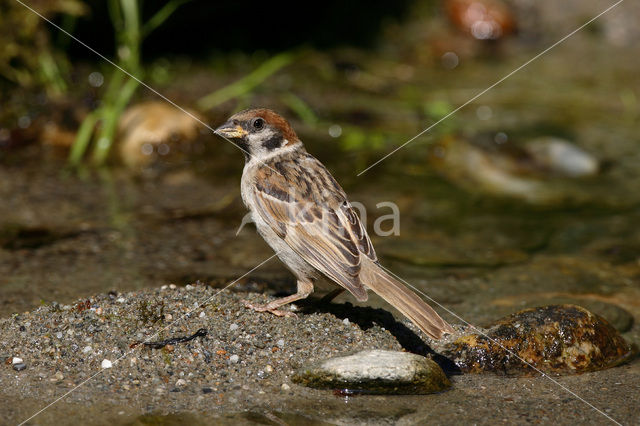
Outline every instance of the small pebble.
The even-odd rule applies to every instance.
[[[348,318],[344,318],[342,322],[343,322],[344,325],[349,325],[350,323],[349,319]]]
[[[206,313],[203,311],[199,314],[199,318],[204,318],[206,317]]]
[[[238,324],[234,323],[230,325],[229,329],[232,331],[234,331],[238,329],[239,328]]]
[[[61,381],[64,379],[64,375],[59,371],[57,371],[51,379],[51,381]]]
[[[281,387],[281,388],[283,391],[287,391],[290,390],[290,386],[288,384],[284,383],[283,383]]]
[[[169,287],[171,289],[176,289],[176,285],[174,284],[170,284]]]
[[[13,365],[23,363],[23,359],[18,357],[13,357],[12,359],[12,363]]]
[[[63,333],[61,332],[57,332],[56,335],[57,338],[60,339],[63,337]]]
[[[266,365],[264,371],[268,373],[274,372],[273,371],[273,369],[271,365]]]
[[[120,303],[124,303],[126,301],[125,298],[121,297],[117,299],[116,298],[116,302]]]
[[[89,345],[88,345],[83,348],[83,353],[88,353],[92,351],[92,347]]]
[[[232,363],[237,363],[239,360],[239,356],[235,354],[230,356],[229,361]]]
[[[25,369],[26,369],[26,364],[22,363],[16,363],[18,364],[13,364],[13,369],[16,371],[21,371]]]
[[[187,384],[186,380],[182,379],[178,379],[175,384],[176,387],[181,387],[186,385]]]
[[[213,389],[209,387],[203,387],[202,389],[202,393],[204,394],[208,394],[213,392]]]
[[[279,339],[276,343],[279,348],[284,348],[285,344],[285,343],[284,339]]]
[[[110,360],[106,359],[104,359],[101,364],[101,367],[104,369],[112,368],[112,362]]]

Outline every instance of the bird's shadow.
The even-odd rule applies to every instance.
[[[334,303],[316,299],[306,299],[295,303],[300,307],[301,313],[308,314],[317,312],[322,313],[329,313],[342,320],[346,318],[357,325],[363,330],[367,330],[377,325],[389,331],[406,351],[432,358],[444,370],[447,375],[461,374],[460,370],[453,361],[437,353],[412,330],[398,320],[388,311],[378,308],[355,306],[348,302],[342,303]]]

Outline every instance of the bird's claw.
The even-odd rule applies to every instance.
[[[294,312],[288,311],[280,310],[275,307],[271,307],[269,304],[263,305],[256,305],[249,302],[243,299],[243,303],[245,307],[253,310],[257,312],[268,312],[280,317],[288,317],[297,318],[297,316]]]

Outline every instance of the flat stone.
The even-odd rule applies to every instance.
[[[330,358],[309,366],[302,367],[293,377],[293,382],[309,387],[325,389],[344,389],[357,393],[380,394],[426,394],[439,392],[449,388],[451,384],[439,365],[430,359],[418,355],[405,352],[380,350],[366,350],[352,355]]]

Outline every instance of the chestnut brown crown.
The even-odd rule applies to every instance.
[[[260,108],[241,111],[233,115],[222,125],[216,129],[215,133],[230,140],[243,150],[247,158],[263,156],[301,141],[286,119],[270,109]]]

